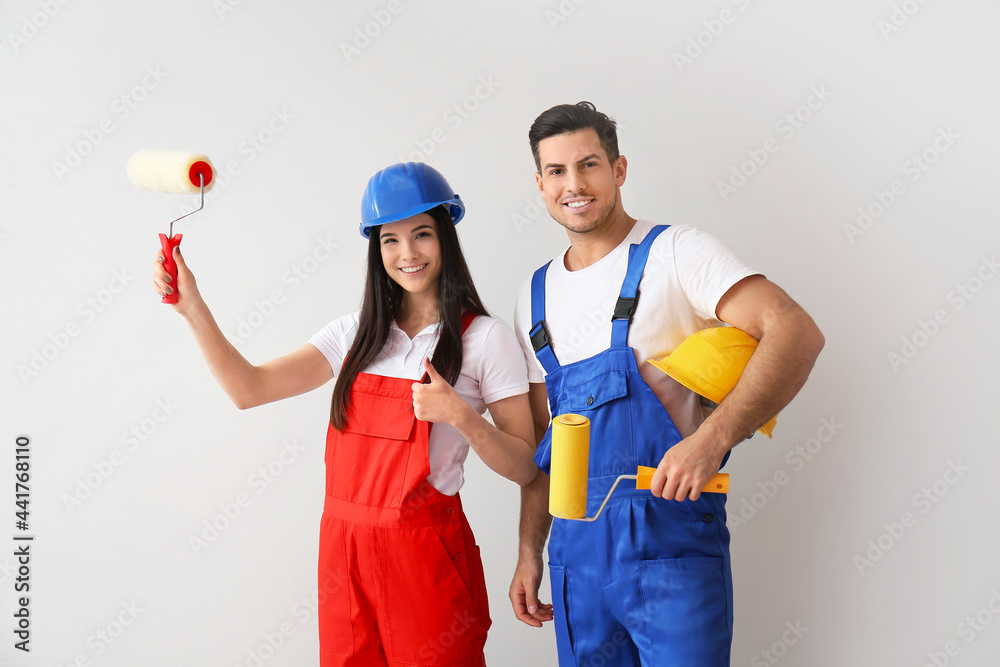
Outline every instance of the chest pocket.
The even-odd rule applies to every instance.
[[[335,498],[370,507],[389,508],[400,508],[407,494],[428,476],[429,472],[427,445],[427,427],[418,425],[411,407],[398,397],[390,397],[352,392],[352,404],[348,410],[348,421],[341,433],[329,426],[326,451],[327,481],[326,494]]]
[[[628,396],[628,390],[625,372],[619,371],[609,371],[578,384],[568,386],[560,393],[554,406],[555,414],[573,413],[584,414],[614,401]]]
[[[344,432],[365,436],[390,440],[410,440],[414,430],[415,418],[411,403],[395,398],[363,394],[364,403],[363,407],[349,406]]]

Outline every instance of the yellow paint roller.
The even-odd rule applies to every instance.
[[[165,193],[188,194],[200,194],[200,204],[198,208],[171,221],[168,235],[160,234],[159,236],[164,256],[164,266],[172,278],[173,293],[163,297],[162,303],[176,303],[179,295],[176,285],[177,281],[177,269],[173,257],[173,249],[179,245],[183,234],[174,235],[172,231],[173,223],[197,212],[204,208],[204,193],[214,185],[214,169],[209,158],[201,154],[177,151],[142,150],[132,154],[127,165],[127,174],[132,183],[143,189]]]
[[[616,479],[594,517],[586,517],[589,462],[590,420],[579,414],[563,414],[554,418],[552,424],[549,509],[551,515],[558,518],[592,522],[598,518],[620,482],[624,480],[636,480],[636,489],[649,489],[655,467],[639,466],[635,475],[621,475]],[[704,488],[702,492],[729,493],[729,474],[717,473]]]

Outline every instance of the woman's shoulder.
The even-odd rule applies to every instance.
[[[359,312],[354,312],[337,318],[331,321],[319,330],[314,337],[333,338],[342,340],[353,337],[356,333],[359,320]]]
[[[478,315],[470,324],[464,336],[466,347],[481,355],[507,348],[519,348],[513,331],[506,321],[491,315]]]
[[[483,394],[483,400],[488,403],[515,393],[522,393],[527,390],[527,380],[524,355],[513,331],[506,321],[490,315],[480,315],[473,321],[466,333],[464,344],[467,355],[463,362],[463,371],[476,379]]]
[[[475,317],[470,324],[466,332],[468,334],[484,334],[488,335],[497,329],[511,329],[505,321],[489,314],[485,315],[480,314]]]

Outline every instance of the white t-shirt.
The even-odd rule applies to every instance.
[[[463,337],[463,362],[460,376],[454,385],[457,393],[480,414],[484,414],[488,404],[508,397],[526,393],[528,388],[524,358],[512,332],[500,319],[480,315],[470,325]],[[364,371],[370,374],[418,380],[424,376],[423,358],[432,356],[437,343],[438,324],[431,325],[420,332],[412,339],[393,322],[386,350]],[[464,483],[464,463],[468,455],[469,445],[452,425],[440,423],[432,425],[429,441],[430,484],[443,494],[455,495]],[[353,313],[333,321],[308,340],[324,354],[335,374],[339,373],[344,359],[357,333],[359,314]]]
[[[739,255],[713,236],[690,226],[671,226],[657,237],[652,246],[640,285],[637,307],[629,330],[628,345],[634,349],[640,374],[664,405],[682,436],[687,437],[700,425],[704,417],[696,395],[646,361],[667,355],[689,335],[702,329],[721,325],[715,313],[719,300],[735,283],[757,273]],[[562,365],[591,357],[609,348],[611,340],[611,319],[627,269],[629,245],[641,242],[655,223],[639,220],[620,245],[593,265],[576,271],[566,270],[564,249],[549,266],[546,278],[546,324],[554,354]],[[521,287],[515,309],[515,331],[528,364],[528,378],[531,383],[544,382],[545,372],[535,355],[530,342],[531,316],[530,277]]]

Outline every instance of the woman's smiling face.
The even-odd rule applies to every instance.
[[[381,252],[384,267],[389,277],[406,291],[413,294],[432,293],[436,294],[442,268],[441,250],[435,222],[432,216],[426,213],[422,213],[415,216],[381,226],[379,235]]]

